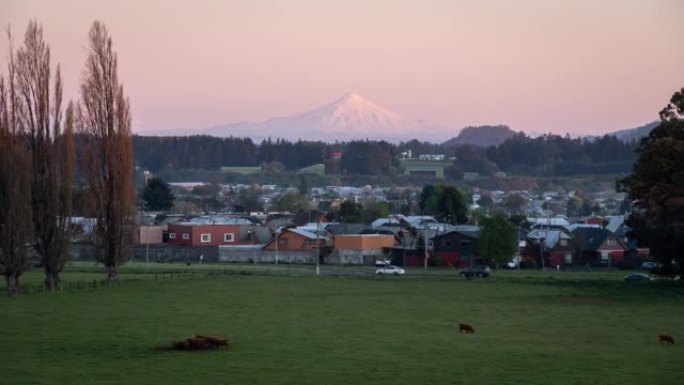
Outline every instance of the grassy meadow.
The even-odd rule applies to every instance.
[[[242,274],[209,274],[211,266],[193,266],[194,275],[179,279],[156,279],[141,264],[122,269],[122,283],[109,287],[26,294],[14,297],[0,297],[0,383],[11,384],[523,384],[680,384],[684,367],[684,285],[670,282],[623,283],[622,274],[588,273],[495,272],[490,279],[463,280],[450,273],[427,274],[411,270],[403,277],[369,277],[260,274],[258,270]],[[233,342],[230,348],[195,352],[169,350],[171,341],[202,333],[226,336]],[[85,269],[65,272],[65,281],[99,279],[104,275]],[[476,334],[458,334],[458,322],[472,323]],[[675,336],[676,345],[659,344],[657,337],[661,332]],[[31,272],[23,281],[39,283],[41,272]]]

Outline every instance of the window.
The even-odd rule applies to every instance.
[[[451,240],[445,239],[443,240],[442,241],[442,246],[448,248],[452,247],[453,245]]]
[[[211,234],[209,233],[202,233],[201,236],[201,243],[207,243],[211,242]]]
[[[169,233],[169,239],[176,239],[176,233]]]
[[[614,239],[608,239],[607,244],[610,245],[616,245],[616,240]]]
[[[464,246],[469,246],[471,245],[471,241],[467,240],[463,240],[462,242],[461,240],[461,245]]]
[[[225,233],[224,236],[224,242],[234,242],[234,234],[232,233]]]
[[[183,235],[182,233],[182,237],[185,241],[186,240],[190,239],[190,235],[188,233],[184,233]]]
[[[563,246],[567,246],[568,244],[567,240],[566,239],[562,239],[561,241],[560,239],[560,245]]]
[[[286,238],[279,237],[278,240],[278,244],[281,245],[287,245],[288,243],[288,239]]]

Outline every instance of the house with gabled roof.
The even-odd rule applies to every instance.
[[[606,229],[598,228],[579,228],[572,232],[573,247],[578,253],[582,263],[587,263],[592,266],[609,266],[618,264],[624,260],[625,254],[627,247],[620,237]]]
[[[462,226],[454,226],[454,230],[434,236],[432,245],[434,249],[433,258],[438,258],[442,266],[448,266],[461,268],[473,265],[479,257],[479,248],[480,228],[476,226],[460,225]]]
[[[332,249],[332,238],[321,234],[296,228],[285,228],[263,246],[262,250],[268,255],[272,255],[274,259],[291,263],[314,263],[318,257],[320,263],[325,263],[326,256],[329,255]]]
[[[277,238],[278,246],[279,251],[309,251],[318,247],[332,246],[332,241],[328,236],[318,235],[316,233],[296,228],[284,228]],[[265,250],[276,250],[276,237],[265,244],[263,248]]]
[[[523,259],[533,260],[538,267],[545,266],[563,266],[573,264],[572,252],[571,237],[561,230],[536,229],[528,233],[526,237],[526,246],[523,251]]]

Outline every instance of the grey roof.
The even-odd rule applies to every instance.
[[[371,224],[371,228],[386,227],[401,227],[401,223],[399,219],[397,218],[391,217],[387,217],[389,218],[379,218],[372,222]]]
[[[614,233],[616,233],[619,228],[624,225],[625,221],[625,217],[624,215],[620,215],[618,216],[614,216],[610,217],[608,224],[606,225],[606,229]]]
[[[235,217],[211,216],[200,216],[191,219],[191,220],[181,223],[188,225],[253,225],[254,223],[247,218]]]
[[[534,230],[527,234],[527,238],[537,240],[542,239],[544,243],[544,248],[548,249],[552,249],[561,239],[570,239],[571,237],[559,230]]]
[[[568,226],[564,226],[567,231],[572,232],[580,228],[601,228],[601,225],[597,224],[588,224],[580,223],[576,223]]]
[[[530,224],[534,225],[549,226],[566,226],[570,225],[567,219],[562,217],[556,217],[552,218],[548,217],[544,217],[538,218],[528,217],[527,220]]]
[[[293,232],[294,233],[302,236],[312,240],[319,239],[326,239],[326,241],[328,237],[322,236],[317,236],[315,233],[308,231],[296,228],[287,228],[285,231]]]

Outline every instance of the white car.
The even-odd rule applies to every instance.
[[[391,261],[388,259],[379,259],[375,261],[375,266],[378,267],[383,267],[387,266],[391,264]]]
[[[390,265],[377,269],[375,273],[379,275],[387,274],[392,275],[401,275],[405,274],[405,270],[402,268],[396,266]]]

